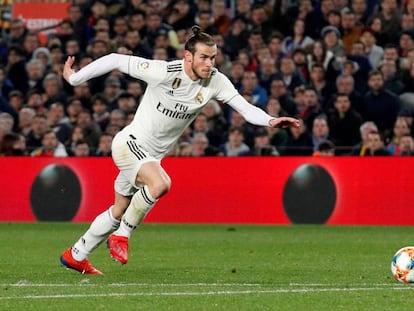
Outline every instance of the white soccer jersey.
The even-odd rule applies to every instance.
[[[184,60],[166,61],[144,59],[140,57],[112,53],[98,59],[84,67],[79,71],[70,75],[69,79],[70,85],[77,85],[90,79],[107,73],[113,70],[118,70],[133,77],[143,80],[148,84],[133,121],[117,135],[117,139],[129,140],[132,138],[155,158],[160,159],[165,155],[177,140],[185,129],[195,118],[209,100],[213,98],[228,104],[234,109],[240,112],[248,122],[262,126],[267,126],[272,118],[262,110],[250,104],[241,96],[227,77],[216,69],[212,70],[211,76],[207,79],[202,79],[195,81],[191,80],[184,71]]]
[[[148,85],[132,123],[122,130],[122,135],[133,135],[156,159],[164,156],[180,136],[186,127],[192,122],[208,101],[212,98],[228,103],[238,93],[228,78],[221,73],[214,69],[209,79],[193,81],[185,74],[183,66],[183,60],[169,61],[149,60],[138,57],[130,57],[129,68],[129,75],[147,82]]]

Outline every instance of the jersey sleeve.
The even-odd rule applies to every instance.
[[[150,85],[156,85],[164,79],[167,73],[167,62],[158,60],[151,60],[135,56],[131,56],[129,63],[129,75],[135,78],[142,80],[146,82]]]
[[[216,81],[215,87],[216,91],[215,98],[216,99],[223,102],[228,103],[231,99],[239,94],[235,87],[234,86],[228,78],[222,73],[218,71],[217,70],[215,74],[216,76]]]

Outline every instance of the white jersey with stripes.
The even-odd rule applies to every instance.
[[[165,61],[157,60],[151,60],[135,56],[130,56],[112,53],[94,61],[69,77],[70,84],[76,85],[95,77],[116,69],[135,78],[145,81],[147,86],[134,118],[132,122],[117,134],[117,139],[129,140],[133,138],[155,158],[160,160],[176,142],[182,133],[191,123],[211,98],[228,104],[233,108],[241,113],[246,120],[257,125],[268,126],[268,122],[273,118],[260,109],[250,104],[241,96],[227,77],[214,68],[209,79],[191,80],[184,70],[184,60]]]
[[[210,78],[194,81],[188,77],[183,68],[183,60],[171,61],[169,62],[145,59],[131,56],[129,66],[129,75],[147,82],[147,87],[132,123],[121,132],[127,135],[132,135],[149,150],[154,157],[159,158],[166,154],[184,131],[201,111],[208,101],[212,98],[226,102],[239,94],[226,76],[214,69]]]

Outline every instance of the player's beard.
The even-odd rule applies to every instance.
[[[199,74],[194,66],[193,62],[191,65],[191,69],[195,76],[199,79],[205,79],[210,77],[211,71],[210,69],[210,72],[207,77],[203,77],[199,75],[201,74]]]

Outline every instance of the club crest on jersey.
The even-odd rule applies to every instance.
[[[139,70],[147,70],[149,67],[149,62],[143,61],[145,62],[140,62],[138,66],[139,68]]]
[[[172,83],[172,89],[175,89],[179,88],[179,87],[181,83],[181,79],[179,78],[175,78]]]
[[[196,103],[198,104],[202,104],[203,100],[203,96],[202,93],[198,93],[196,97],[195,98]]]

